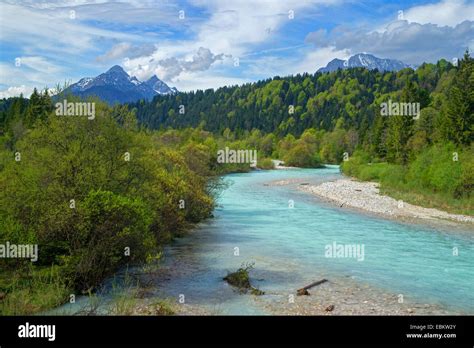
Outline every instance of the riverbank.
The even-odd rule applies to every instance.
[[[297,296],[296,288],[286,291],[269,291],[263,287],[266,292],[261,296],[256,296],[249,294],[240,294],[236,291],[235,296],[246,297],[250,304],[258,308],[266,315],[364,315],[459,315],[466,314],[459,311],[452,310],[440,305],[425,303],[413,299],[407,294],[397,294],[377,289],[363,282],[358,281],[350,277],[341,277],[337,278],[331,277],[328,281],[309,290],[310,295]],[[135,315],[223,315],[218,306],[212,310],[202,305],[196,304],[181,304],[168,302],[169,313],[160,312],[160,300],[152,299],[138,301],[131,311],[125,314]]]
[[[396,294],[372,287],[365,283],[349,277],[332,277],[326,282],[308,290],[310,294],[309,296],[297,296],[295,291],[290,294],[281,292],[255,298],[256,303],[264,308],[269,314],[278,315],[398,315],[458,315],[463,313],[435,304],[429,304],[413,299],[407,294]]]
[[[285,166],[283,161],[282,160],[272,159],[273,167],[274,165],[273,169],[278,170],[296,169],[297,169],[297,167]]]
[[[312,273],[297,280],[289,278],[282,280],[285,286],[277,285],[269,280],[275,274],[297,273],[302,270],[296,261],[269,259],[267,261],[261,260],[250,273],[250,281],[265,293],[260,296],[241,293],[222,279],[226,272],[221,272],[219,277],[212,277],[215,291],[205,302],[190,300],[182,303],[176,298],[171,298],[155,288],[143,289],[143,291],[132,291],[136,298],[134,308],[127,314],[136,315],[162,315],[163,302],[169,310],[169,315],[221,315],[238,314],[228,311],[228,301],[237,301],[239,304],[254,307],[253,314],[268,315],[428,315],[455,315],[466,314],[461,310],[450,308],[440,304],[425,302],[419,298],[415,298],[409,293],[392,291],[372,286],[357,276],[352,276],[346,273],[336,274],[319,267]],[[201,267],[194,265],[195,258],[188,255],[182,255],[166,265],[146,274],[139,275],[139,284],[160,284],[160,289],[165,281],[174,281],[170,276],[185,272],[187,277]],[[297,296],[297,289],[320,279],[327,279],[327,281],[308,290],[309,295]],[[209,307],[209,302],[214,304]]]
[[[430,303],[425,303],[419,299],[412,298],[410,294],[396,293],[376,288],[355,277],[316,272],[318,277],[328,279],[324,283],[309,289],[309,295],[297,296],[297,289],[290,285],[285,289],[277,289],[273,286],[267,287],[264,277],[276,271],[284,271],[278,263],[275,267],[254,270],[259,274],[251,276],[252,283],[259,283],[265,294],[258,296],[241,293],[226,283],[220,277],[214,286],[221,287],[229,296],[237,298],[239,302],[255,308],[256,312],[261,315],[414,315],[457,315],[468,314],[441,305]],[[171,268],[165,267],[159,267],[151,272],[137,273],[133,276],[137,283],[134,287],[128,287],[114,295],[109,293],[106,298],[111,298],[110,302],[101,300],[95,297],[82,301],[82,305],[73,311],[50,313],[56,315],[121,315],[144,316],[153,315],[164,316],[188,316],[227,315],[231,314],[226,309],[226,301],[220,302],[218,295],[208,299],[214,305],[210,306],[198,301],[180,302],[179,298],[174,298],[165,295],[159,291],[155,284],[162,286],[170,276],[170,272],[174,274],[189,267],[188,261],[180,259],[170,263]],[[301,286],[308,284],[314,280],[309,278],[301,281]]]
[[[466,314],[461,310],[430,302],[424,302],[423,299],[413,297],[410,293],[392,291],[372,286],[357,276],[352,276],[344,272],[336,274],[319,267],[309,276],[305,276],[296,281],[290,277],[282,280],[285,286],[277,286],[268,279],[277,274],[296,273],[301,272],[301,265],[294,261],[271,259],[261,260],[254,270],[250,271],[250,280],[252,284],[256,284],[265,294],[258,296],[241,293],[223,280],[224,271],[217,277],[213,277],[215,283],[211,286],[217,291],[204,302],[191,300],[185,303],[180,303],[178,299],[167,298],[166,303],[174,315],[221,315],[236,314],[228,311],[228,301],[233,301],[255,308],[254,312],[263,315],[415,315],[459,315]],[[169,276],[178,274],[192,267],[191,272],[187,271],[186,274],[193,273],[201,267],[194,265],[195,258],[188,255],[184,255],[162,267],[158,268],[153,272],[141,276],[141,284],[151,283],[163,285],[163,281],[172,280]],[[164,294],[154,289],[137,303],[133,311],[132,315],[147,315],[156,313],[156,303],[161,303]],[[297,289],[320,279],[327,279],[327,281],[308,290],[309,295],[297,296]],[[206,302],[212,302],[213,306],[205,305]],[[157,299],[156,294],[161,294]]]
[[[342,207],[350,207],[392,218],[398,218],[411,220],[415,219],[432,220],[445,220],[465,223],[474,224],[474,217],[457,214],[453,214],[433,208],[427,208],[411,204],[380,194],[379,184],[372,182],[362,182],[347,178],[326,182],[319,185],[300,185],[298,189],[311,193],[336,204]]]

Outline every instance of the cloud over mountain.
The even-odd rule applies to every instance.
[[[191,72],[204,71],[209,69],[213,63],[224,58],[224,54],[213,54],[208,48],[200,47],[190,60],[180,59],[173,57],[160,60],[156,63],[164,70],[163,78],[167,79],[171,79],[178,76],[183,71]]]
[[[352,53],[363,52],[369,52],[381,56],[395,58],[410,64],[420,64],[424,62],[435,62],[442,57],[448,59],[461,56],[466,48],[474,49],[474,21],[466,20],[454,26],[443,26],[429,23],[423,24],[401,20],[390,22],[383,30],[369,30],[365,28],[352,28],[345,26],[339,26],[328,33],[322,28],[307,35],[305,41],[314,44],[317,48],[326,47],[332,47],[338,50],[349,49]]]
[[[156,49],[155,45],[152,44],[134,45],[128,42],[121,42],[111,47],[111,49],[104,54],[97,57],[95,61],[102,62],[108,62],[123,58],[127,58],[131,59],[143,56],[151,55]]]

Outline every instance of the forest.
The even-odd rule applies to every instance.
[[[91,293],[108,276],[128,264],[151,262],[160,257],[163,245],[186,232],[196,223],[211,216],[222,185],[221,176],[226,173],[251,170],[248,164],[222,164],[217,162],[217,152],[225,148],[257,150],[259,169],[272,169],[274,159],[284,160],[286,165],[301,167],[320,167],[327,163],[340,164],[343,173],[360,179],[380,181],[383,191],[398,199],[473,215],[474,161],[473,133],[474,123],[474,61],[467,52],[456,66],[444,60],[397,72],[380,72],[357,68],[328,73],[306,74],[274,78],[249,84],[156,97],[150,102],[142,101],[126,105],[109,106],[97,99],[88,99],[95,104],[95,118],[58,116],[54,112],[54,97],[46,90],[35,90],[28,100],[22,96],[0,100],[0,243],[37,244],[41,250],[38,260],[2,259],[0,275],[0,314],[22,314],[39,312],[66,302],[70,295]],[[389,101],[420,103],[419,118],[381,115],[380,106]]]
[[[474,62],[467,50],[463,58],[458,60],[456,66],[443,59],[434,64],[423,64],[415,70],[407,68],[397,72],[371,70],[355,68],[328,73],[305,74],[286,77],[278,77],[245,85],[159,97],[148,103],[141,102],[128,105],[141,123],[153,129],[178,129],[182,127],[199,127],[230,140],[240,140],[243,146],[259,149],[259,156],[283,159],[289,166],[316,167],[322,163],[342,164],[343,173],[365,180],[376,180],[382,182],[382,190],[398,198],[425,206],[442,208],[449,211],[473,214],[474,164]],[[415,118],[402,115],[386,116],[382,107],[391,102],[416,103],[421,111]]]

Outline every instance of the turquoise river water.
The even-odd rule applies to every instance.
[[[413,300],[474,314],[474,233],[472,226],[456,227],[399,222],[338,207],[297,189],[298,183],[286,185],[271,185],[272,182],[295,179],[309,183],[323,182],[341,177],[337,165],[322,169],[300,169],[265,171],[228,175],[224,178],[230,186],[222,192],[213,218],[201,224],[187,236],[179,239],[166,248],[163,266],[169,273],[154,279],[154,288],[157,295],[174,298],[184,295],[186,303],[202,306],[216,314],[263,314],[262,309],[254,304],[250,296],[239,295],[221,280],[223,276],[248,262],[255,262],[252,278],[256,285],[264,291],[294,291],[311,280],[344,276],[390,293],[401,294]],[[364,245],[364,258],[359,261],[355,258],[329,258],[325,256],[326,246],[334,243]],[[61,306],[62,311],[72,310],[72,305]],[[453,255],[453,247],[458,247],[458,256]]]

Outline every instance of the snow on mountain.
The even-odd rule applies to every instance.
[[[176,88],[171,88],[155,76],[144,82],[140,81],[134,76],[129,76],[122,67],[115,65],[106,72],[101,74],[94,78],[89,77],[83,78],[76,83],[71,85],[65,92],[70,92],[75,95],[83,97],[92,96],[96,96],[110,104],[133,102],[141,99],[150,100],[156,95],[164,95],[177,93]]]
[[[339,69],[346,69],[356,67],[364,67],[370,70],[378,69],[380,71],[397,71],[406,68],[414,68],[414,66],[406,64],[398,60],[390,59],[384,59],[376,57],[370,54],[364,53],[360,53],[350,57],[349,59],[345,60],[338,59],[334,59],[327,64],[327,66],[319,69],[318,72],[328,72],[335,71]]]
[[[150,79],[145,82],[148,86],[149,86],[157,93],[162,95],[171,94],[177,93],[177,92],[176,88],[170,88],[169,86],[159,79],[158,79],[156,75],[153,75]]]

